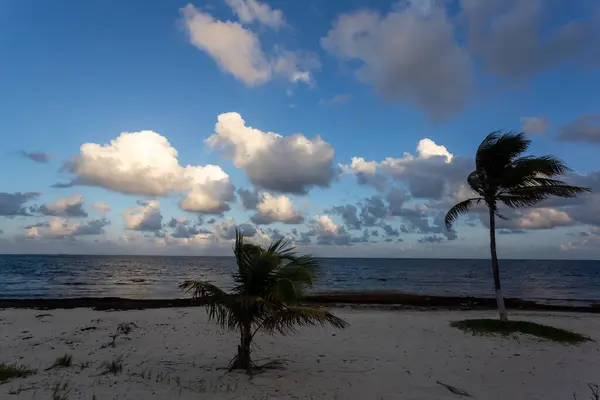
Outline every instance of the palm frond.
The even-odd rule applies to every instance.
[[[339,329],[343,329],[347,327],[348,323],[342,319],[322,309],[307,307],[288,307],[273,314],[264,319],[258,328],[270,333],[277,332],[283,335],[287,335],[296,332],[296,327],[320,326],[323,327],[330,325]]]
[[[445,217],[445,224],[447,229],[451,230],[453,224],[458,218],[461,215],[467,214],[473,205],[478,202],[483,200],[480,198],[472,198],[463,201],[453,206],[447,213]]]
[[[497,197],[498,201],[511,208],[528,207],[534,206],[544,198],[534,198],[530,197],[514,196],[501,195]],[[502,217],[501,218],[506,220],[508,218]],[[495,214],[499,216],[501,215]]]
[[[476,170],[486,170],[491,176],[492,170],[499,170],[504,166],[509,164],[529,148],[531,141],[527,139],[524,133],[519,133],[498,131],[494,131],[485,138],[480,145],[476,153]]]
[[[525,186],[565,184],[563,182],[550,179],[554,176],[559,176],[571,170],[566,166],[562,160],[552,156],[546,156],[538,157],[528,156],[516,159],[511,164],[506,166],[502,172],[499,181],[499,186],[504,190],[517,187]]]
[[[470,173],[467,179],[469,185],[473,191],[481,196],[485,196],[485,187],[487,179],[486,180],[485,171],[481,170],[475,170]]]
[[[193,299],[199,300],[205,305],[209,319],[215,321],[224,328],[235,329],[239,320],[239,315],[234,305],[232,296],[210,282],[198,280],[186,280],[178,286],[186,293],[191,293]]]
[[[290,241],[283,238],[279,238],[281,239],[276,240],[265,250],[272,253],[276,253],[283,257],[293,256],[295,248]]]
[[[187,280],[182,283],[178,285],[179,289],[184,291],[187,294],[191,293],[193,298],[196,299],[202,300],[208,297],[221,298],[226,297],[228,294],[221,289],[215,285],[207,281],[197,280]]]
[[[272,295],[276,298],[288,304],[296,304],[300,299],[304,297],[307,291],[313,288],[315,282],[318,275],[319,264],[317,260],[311,256],[305,255],[306,256],[296,257],[294,260],[280,268],[274,275],[274,284],[272,288]]]
[[[589,188],[576,186],[573,186],[558,182],[554,182],[550,185],[542,185],[519,187],[505,191],[505,195],[513,197],[518,197],[541,200],[551,197],[557,197],[570,198],[593,191]]]
[[[522,157],[514,161],[512,167],[516,169],[520,169],[533,172],[537,174],[549,177],[563,175],[571,170],[564,162],[564,161],[556,157],[549,155],[537,157],[532,156]]]

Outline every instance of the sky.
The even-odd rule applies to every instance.
[[[478,211],[460,219],[450,231],[443,224],[445,213],[454,204],[471,196],[465,177],[474,169],[474,154],[483,137],[495,130],[525,132],[532,141],[530,154],[560,156],[572,169],[563,180],[597,191],[576,199],[549,200],[534,208],[501,211],[510,219],[498,221],[498,252],[504,258],[600,259],[600,92],[600,3],[593,0],[423,0],[375,1],[211,0],[190,2],[175,0],[36,1],[3,0],[0,11],[0,253],[229,255],[236,228],[258,244],[285,237],[303,252],[332,257],[420,257],[485,258],[489,256],[489,221]]]

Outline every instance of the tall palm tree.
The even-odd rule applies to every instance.
[[[452,229],[452,225],[461,214],[466,214],[475,205],[483,203],[488,207],[489,219],[491,262],[499,314],[501,321],[508,321],[502,293],[496,248],[495,227],[496,223],[495,218],[507,219],[498,213],[498,206],[503,205],[510,208],[531,207],[543,200],[552,197],[570,198],[591,191],[587,188],[568,185],[564,182],[553,178],[564,174],[570,171],[563,161],[553,156],[522,156],[528,150],[531,141],[526,138],[524,133],[517,133],[496,131],[489,134],[481,143],[476,153],[476,169],[468,175],[467,181],[470,187],[478,196],[462,201],[451,208],[444,219],[447,229]]]
[[[319,265],[316,259],[308,255],[297,255],[290,243],[280,239],[274,242],[267,248],[245,242],[241,232],[236,232],[234,253],[238,268],[232,275],[235,286],[229,293],[206,281],[196,280],[188,280],[178,286],[206,305],[209,319],[215,321],[224,329],[241,332],[236,356],[230,362],[229,369],[245,369],[249,374],[255,366],[251,358],[251,347],[254,337],[258,331],[285,335],[295,332],[296,326],[322,326],[329,324],[341,330],[348,325],[345,321],[322,309],[299,306],[298,302],[314,284]]]

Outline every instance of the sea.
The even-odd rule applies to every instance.
[[[31,255],[0,255],[0,298],[7,299],[38,298],[116,297],[145,299],[184,298],[176,286],[185,279],[195,278],[208,280],[227,288],[232,285],[231,274],[236,267],[235,260],[229,257],[124,256]],[[348,291],[398,291],[430,295],[457,296],[494,297],[490,260],[470,259],[426,259],[322,258],[322,270],[315,290],[321,292]],[[500,260],[501,276],[506,297],[516,297],[548,304],[589,305],[600,301],[600,261],[562,260]]]

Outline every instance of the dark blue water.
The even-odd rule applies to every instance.
[[[231,284],[230,273],[235,267],[234,258],[212,257],[111,256],[88,256],[0,255],[0,298],[52,298],[113,296],[132,298],[166,298],[185,297],[177,290],[177,284],[187,278],[198,278],[207,279],[226,287]],[[459,259],[331,259],[322,259],[323,271],[317,290],[324,291],[380,290],[409,292],[436,295],[468,295],[482,297],[494,297],[489,260]],[[505,295],[549,303],[586,304],[600,300],[600,261],[526,260],[501,260],[501,271]]]

